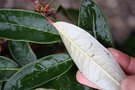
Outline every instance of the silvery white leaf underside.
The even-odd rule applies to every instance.
[[[85,77],[89,80],[90,80],[102,89],[105,90],[120,90],[120,85],[121,81],[125,78],[125,75],[118,64],[117,63],[114,58],[108,50],[97,41],[94,37],[84,30],[72,24],[71,24],[64,22],[56,22],[54,25],[57,29],[61,37],[63,42],[67,49],[70,55],[79,69]]]

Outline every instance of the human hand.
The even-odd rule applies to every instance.
[[[107,49],[110,51],[118,63],[126,74],[128,76],[122,81],[121,86],[121,90],[135,90],[135,58],[129,56],[115,49],[111,48]],[[98,87],[90,81],[89,81],[82,75],[80,71],[78,71],[76,75],[76,78],[79,83],[86,85],[90,87],[92,87],[98,89],[100,88]]]

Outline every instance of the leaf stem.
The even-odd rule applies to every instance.
[[[44,16],[47,20],[49,22],[53,25],[54,25],[54,23],[48,16],[44,15]]]

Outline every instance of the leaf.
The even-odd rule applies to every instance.
[[[8,58],[1,56],[0,57],[0,82],[8,80],[15,72],[19,70],[19,68],[17,68],[18,66],[16,63]]]
[[[27,64],[36,60],[37,60],[36,56],[32,50],[29,44],[30,43],[25,42],[13,41],[8,41],[9,47],[10,52],[15,61],[17,62],[22,66],[26,65]]]
[[[57,54],[49,56],[48,56],[36,61],[26,65],[27,66],[25,66],[9,79],[4,88],[4,90],[27,90],[32,89],[38,86],[48,82],[58,77],[59,77],[65,73],[72,65],[72,61],[70,57],[68,56],[70,55],[64,54]]]
[[[109,51],[94,38],[94,37],[84,30],[72,24],[71,24],[64,22],[58,22],[54,24],[57,29],[58,30],[61,37],[70,55],[76,64],[77,66],[85,77],[89,80],[90,80],[102,89],[105,90],[118,90],[120,89],[120,85],[121,81],[125,78],[125,75],[118,64],[117,63]]]
[[[83,0],[82,3],[79,14],[79,18],[78,23],[79,27],[83,28],[85,30],[91,34],[93,36],[101,43],[106,47],[112,47],[113,45],[111,35],[109,30],[108,25],[105,19],[103,14],[102,13],[102,12],[98,6],[91,0]]]
[[[75,78],[77,70],[77,69],[75,65],[71,67],[70,70],[60,77],[45,84],[41,86],[38,87],[43,88],[49,89],[52,88],[56,90],[93,90],[93,89],[78,83],[76,80],[76,76]]]
[[[3,38],[11,40],[24,41],[38,43],[42,44],[55,43],[60,41],[60,38],[55,28],[46,20],[45,20],[44,16],[41,15],[37,13],[30,11],[14,9],[0,9],[0,37]]]

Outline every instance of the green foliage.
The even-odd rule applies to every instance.
[[[45,44],[60,42],[60,38],[56,30],[49,22],[44,19],[44,16],[41,15],[37,13],[29,11],[24,10],[8,9],[1,9],[0,12],[0,37],[3,38],[11,40],[24,41],[36,43]]]
[[[13,41],[8,41],[9,47],[10,52],[15,61],[17,62],[22,66],[26,65],[27,64],[36,60],[37,60],[36,56],[32,50],[29,44],[30,43],[25,42]]]
[[[33,89],[33,88],[48,82],[56,78],[61,76],[62,75],[66,72],[68,71],[68,70],[72,65],[72,61],[70,57],[68,56],[70,55],[64,54],[55,54],[57,55],[53,55],[42,58],[32,63],[28,64],[21,69],[8,80],[5,86],[4,90],[20,90]]]
[[[76,77],[75,79],[77,69],[76,66],[72,66],[68,72],[67,72],[62,76],[52,81],[41,86],[40,87],[49,89],[50,88],[54,88],[56,90],[92,90],[92,89],[86,86],[84,86],[76,82]]]
[[[56,90],[93,90],[93,89],[78,83],[76,80],[75,75],[78,69],[77,68],[73,63],[69,55],[64,53],[67,52],[62,46],[61,40],[59,35],[57,31],[52,24],[45,20],[44,16],[38,13],[30,11],[17,9],[0,9],[0,38],[7,40],[8,40],[8,48],[12,57],[13,60],[10,59],[2,56],[0,56],[0,81],[8,81],[4,85],[3,82],[0,83],[0,87],[2,87],[2,90],[26,90],[43,88],[43,90],[49,90],[47,89]],[[112,46],[112,41],[110,33],[108,27],[107,23],[101,11],[93,1],[89,0],[83,0],[80,10],[80,11],[72,9],[65,9],[63,8],[61,9],[64,15],[69,18],[70,21],[76,24],[77,24],[78,21],[79,26],[83,28],[89,32],[96,38],[104,45],[108,47],[108,46]],[[41,52],[37,49],[33,48],[30,47],[31,43],[41,44],[47,47],[55,45],[55,47],[53,48],[44,48],[44,50],[40,53],[49,52],[49,53],[44,54],[49,56],[38,55],[38,56],[42,56],[44,57],[40,59],[37,59],[35,52]],[[54,50],[58,50],[53,55],[49,55],[50,53],[54,53]],[[57,46],[58,43],[61,46]],[[62,53],[60,54],[57,53]]]
[[[15,72],[19,70],[19,68],[17,68],[18,66],[14,61],[8,58],[1,56],[0,57],[0,82],[8,80]]]
[[[105,46],[108,47],[112,47],[113,44],[112,41],[111,35],[109,30],[108,25],[101,11],[97,5],[91,0],[83,0],[83,2],[82,2],[80,10],[79,15],[78,25],[82,28],[90,33],[101,43]]]

